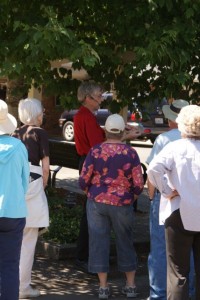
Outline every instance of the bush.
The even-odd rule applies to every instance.
[[[64,189],[59,189],[54,188],[54,189],[47,189],[47,195],[49,207],[50,221],[50,225],[47,232],[43,236],[44,239],[49,241],[50,240],[57,243],[62,244],[71,243],[76,242],[79,232],[80,221],[82,216],[83,208],[81,204],[84,196],[73,193],[75,202],[75,205],[67,206],[68,195],[71,195],[70,192]]]

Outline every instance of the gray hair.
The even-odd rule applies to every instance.
[[[24,124],[27,125],[37,125],[38,120],[37,119],[39,115],[43,113],[43,108],[40,100],[33,98],[25,98],[27,99],[20,100],[18,107],[18,112],[20,121]]]
[[[77,93],[77,97],[79,102],[83,102],[85,99],[87,95],[92,95],[97,91],[103,92],[103,90],[102,86],[95,82],[83,82],[79,87]]]
[[[200,137],[200,107],[196,105],[190,105],[182,108],[176,120],[178,124],[178,128],[180,131],[183,137],[194,138]]]
[[[112,133],[105,130],[106,139],[121,140],[124,134],[124,131],[122,131],[119,133]]]

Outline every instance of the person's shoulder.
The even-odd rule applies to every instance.
[[[74,121],[76,121],[82,119],[87,119],[89,115],[91,118],[92,114],[91,111],[87,108],[83,106],[82,105],[74,116],[73,119],[74,117]]]
[[[121,146],[130,150],[131,151],[136,151],[133,146],[124,142],[124,143],[121,144]]]
[[[158,135],[156,140],[162,139],[171,135],[171,130],[164,132]]]
[[[23,131],[23,127],[19,127],[15,129],[15,131],[10,135],[14,137],[15,137],[19,136],[22,131]]]
[[[38,137],[42,139],[43,138],[44,139],[48,139],[48,134],[46,130],[44,128],[40,127],[33,127],[32,130],[32,132],[36,132],[35,133]]]
[[[81,124],[85,124],[85,126],[89,127],[87,128],[91,127],[91,129],[94,125],[94,128],[99,127],[99,125],[97,126],[98,123],[96,118],[95,114],[90,111],[90,110],[86,108],[86,110],[82,111],[79,115],[78,112],[74,118],[74,123],[77,124],[77,123]]]
[[[104,148],[103,144],[105,143],[99,143],[91,147],[89,151],[87,156],[97,157],[96,156],[95,154],[100,151],[102,151],[103,146]]]
[[[40,127],[33,127],[33,129],[31,129],[42,134],[47,134],[47,132],[44,128]]]
[[[137,153],[137,150],[131,145],[125,143],[120,146],[125,150],[126,150],[132,154],[135,153],[133,154]]]
[[[166,141],[170,140],[168,141],[172,140],[170,141],[176,140],[181,138],[181,135],[179,130],[177,129],[171,129],[171,130],[164,132],[159,135],[158,136],[155,141],[155,143],[159,143],[161,141],[165,141],[166,139]]]
[[[14,129],[16,130],[11,134],[12,137],[17,135],[19,132],[19,128]]]
[[[94,151],[98,149],[101,149],[106,146],[105,145],[104,143],[97,143],[99,144],[94,144],[96,145],[92,146],[91,150]]]
[[[81,107],[80,105],[80,107],[75,115],[75,116],[80,115],[87,113],[90,113],[90,110],[86,107],[82,105]]]
[[[18,145],[22,143],[21,140],[17,138],[12,134],[11,136],[8,136],[7,142],[10,144],[14,145]]]
[[[19,150],[21,147],[24,151],[25,148],[26,150],[26,148],[21,140],[13,136],[9,136],[8,141],[8,143],[14,147],[14,148]]]

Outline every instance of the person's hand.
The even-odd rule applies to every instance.
[[[170,200],[171,200],[176,197],[180,195],[179,194],[176,190],[173,190],[172,193],[168,198]]]
[[[135,122],[136,126],[130,125],[127,124],[125,128],[125,133],[123,139],[124,140],[128,140],[135,139],[140,136],[143,132],[143,127],[136,123]]]

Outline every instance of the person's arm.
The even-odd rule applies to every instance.
[[[38,132],[38,134],[40,138],[40,144],[39,142],[40,151],[39,156],[40,154],[41,165],[43,173],[43,184],[44,190],[47,185],[48,181],[50,167],[49,150],[49,143],[47,131],[41,128],[40,129]]]
[[[43,158],[42,161],[43,178],[43,182],[44,190],[46,186],[47,186],[49,174],[49,164],[50,166],[49,161],[49,157],[47,156]]]
[[[149,200],[152,201],[154,197],[155,189],[155,188],[149,180],[147,177],[147,186],[148,190]]]
[[[175,190],[173,190],[171,194],[168,198],[170,200],[171,200],[176,197],[179,196],[180,196],[179,193]]]
[[[22,177],[22,183],[24,191],[24,193],[26,193],[28,189],[29,181],[30,170],[29,166],[28,157],[27,149],[25,148],[24,144],[20,143],[22,144],[22,158],[23,162]]]
[[[162,135],[159,135],[156,139],[153,145],[153,147],[146,161],[147,165],[148,163],[148,166],[153,159],[153,158],[157,156],[159,152],[163,149],[164,145],[162,138]],[[155,186],[150,182],[148,176],[147,179],[147,184],[149,199],[151,201],[153,200],[155,192]]]
[[[173,199],[171,198],[175,197],[175,190],[171,188],[168,184],[168,179],[167,181],[166,175],[168,176],[170,173],[171,167],[173,163],[173,149],[171,149],[171,145],[167,145],[152,161],[149,166],[147,172],[150,183],[160,191],[165,198]]]
[[[140,126],[136,126],[126,125],[125,131],[123,136],[121,140],[122,141],[128,140],[135,139],[141,135],[143,131],[143,130]]]
[[[92,148],[86,157],[86,158],[83,165],[80,176],[79,177],[79,185],[82,190],[83,190],[86,194],[91,183],[91,180],[93,172],[93,167],[94,167],[91,154]]]
[[[142,193],[144,186],[144,184],[142,170],[139,157],[136,151],[134,149],[135,154],[134,155],[134,159],[132,171],[133,184],[134,188],[134,199],[138,199],[136,198]]]

